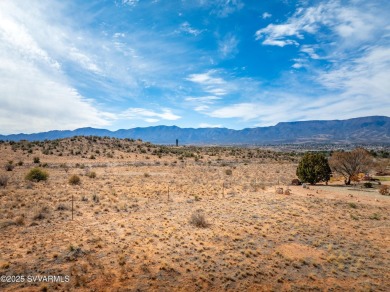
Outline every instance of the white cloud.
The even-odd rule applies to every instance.
[[[210,106],[205,105],[201,105],[194,108],[194,110],[198,112],[202,112],[210,108],[208,107]]]
[[[209,70],[208,72],[204,73],[197,74],[193,74],[189,75],[186,79],[192,82],[200,85],[206,93],[213,94],[211,95],[221,96],[225,95],[229,93],[229,87],[231,87],[223,78],[214,76],[220,73],[216,70]]]
[[[274,125],[281,121],[307,120],[316,119],[334,119],[341,116],[343,118],[354,117],[355,112],[351,115],[349,111],[341,110],[342,107],[349,106],[348,101],[334,101],[330,102],[329,97],[314,102],[309,99],[295,96],[292,96],[288,98],[275,98],[275,102],[269,103],[263,101],[242,103],[233,104],[215,109],[206,113],[210,117],[226,119],[227,118],[237,118],[243,121],[255,123],[258,126],[269,126]]]
[[[30,34],[27,27],[22,23],[17,21],[17,19],[11,15],[7,14],[7,9],[14,9],[10,3],[2,2],[0,8],[0,37],[2,41],[2,45],[4,49],[15,50],[20,54],[20,57],[34,61],[43,62],[54,67],[58,69],[59,65],[57,61],[53,60],[44,49],[40,47],[33,37]]]
[[[177,32],[183,32],[191,35],[196,36],[200,35],[203,31],[204,30],[199,30],[192,27],[191,26],[188,22],[183,22],[180,26]]]
[[[311,119],[344,119],[358,116],[379,115],[387,115],[390,111],[390,84],[387,80],[390,75],[390,46],[388,34],[388,3],[384,7],[378,2],[356,0],[347,2],[333,1],[322,2],[312,7],[300,8],[284,22],[270,25],[256,32],[256,38],[266,45],[274,45],[282,47],[288,45],[295,45],[299,47],[299,55],[292,59],[294,69],[299,69],[304,67],[309,75],[300,75],[295,85],[273,93],[279,95],[298,90],[302,92],[301,97],[293,97],[289,103],[285,103],[282,99],[276,97],[277,102],[285,104],[270,117],[263,114],[270,113],[272,109],[259,100],[252,103],[238,103],[208,112],[213,116],[223,117],[236,116],[241,119],[259,119],[263,125],[278,120]],[[319,62],[328,63],[317,68]],[[310,44],[305,38],[310,35]],[[257,109],[251,109],[251,105]]]
[[[239,0],[218,0],[216,1],[210,1],[216,7],[213,9],[213,13],[220,17],[226,17],[238,11],[244,7],[243,1]]]
[[[165,120],[177,120],[181,118],[180,116],[173,114],[171,109],[162,109],[162,112],[157,112],[155,111],[142,108],[129,108],[123,112],[119,115],[119,118],[126,119],[138,119],[143,120],[149,122],[156,122],[160,120],[160,119]]]
[[[273,17],[271,16],[273,15],[267,12],[265,12],[262,14],[262,18],[265,19]]]
[[[356,58],[353,62],[340,64],[338,69],[334,69],[327,72],[322,72],[312,78],[320,85],[314,85],[319,89],[324,89],[319,86],[325,86],[326,92],[321,94],[325,90],[317,90],[315,97],[308,94],[303,94],[298,95],[290,93],[298,90],[296,86],[305,86],[301,84],[292,86],[288,89],[274,89],[265,94],[258,93],[252,101],[235,103],[227,105],[204,109],[202,113],[214,118],[236,118],[243,121],[252,122],[259,126],[270,126],[282,121],[307,120],[323,120],[346,119],[360,116],[381,115],[388,116],[390,111],[390,84],[387,79],[390,74],[390,48],[376,47],[367,51],[363,57]]]
[[[71,47],[69,51],[69,55],[70,59],[71,59],[77,63],[82,67],[97,74],[101,74],[103,72],[102,71],[99,67],[90,57],[85,54],[81,52],[76,48],[75,47]]]
[[[60,130],[71,129],[88,126],[93,126],[100,127],[109,125],[111,120],[115,118],[112,114],[101,111],[96,108],[91,101],[84,98],[73,88],[67,85],[60,79],[53,78],[49,72],[45,72],[36,67],[35,65],[17,58],[10,59],[10,55],[5,56],[0,44],[0,74],[1,78],[0,87],[1,96],[0,101],[0,122],[2,134],[23,132],[27,133],[51,130],[56,129]]]
[[[220,124],[213,124],[205,123],[201,123],[197,126],[200,128],[222,128],[222,125]]]
[[[238,52],[238,46],[239,42],[236,36],[232,34],[227,34],[223,39],[218,42],[218,48],[219,52],[223,59],[224,58],[230,58],[235,56]]]
[[[209,71],[205,73],[195,74],[191,74],[187,79],[187,80],[204,85],[221,85],[227,83],[222,78],[218,77],[213,77],[212,75],[216,74],[218,72],[215,70],[209,70]]]
[[[122,4],[134,7],[135,6],[138,4],[139,0],[122,0]]]
[[[221,98],[222,97],[212,96],[204,96],[200,97],[188,97],[184,99],[187,101],[202,103],[213,103],[217,100],[220,100]]]
[[[298,43],[296,41],[292,40],[279,40],[271,39],[267,39],[263,41],[264,46],[265,45],[269,45],[283,47],[287,45],[298,45]]]
[[[184,100],[191,103],[191,105],[196,112],[214,117],[224,118],[225,117],[231,117],[242,118],[242,116],[237,114],[234,109],[231,113],[229,109],[226,109],[229,112],[225,112],[225,108],[220,105],[230,101],[233,95],[235,100],[245,100],[252,99],[259,93],[260,87],[260,83],[250,78],[237,78],[221,70],[210,70],[204,73],[192,74],[187,77],[187,80],[200,85],[202,92],[210,95],[195,97],[188,97]]]
[[[298,45],[306,34],[316,34],[320,37],[324,37],[328,35],[319,33],[322,28],[326,28],[343,40],[343,45],[349,46],[362,41],[375,38],[374,29],[378,27],[378,20],[375,12],[378,8],[369,3],[358,0],[359,1],[351,1],[344,6],[340,1],[329,1],[320,3],[316,6],[304,8],[300,8],[289,18],[284,23],[278,24],[270,24],[266,27],[258,30],[255,35],[257,40],[263,39],[263,45],[273,45],[282,47],[286,45]]]
[[[320,59],[319,55],[316,53],[314,47],[309,45],[302,45],[300,51],[305,53],[311,57],[313,59]]]
[[[128,99],[137,100],[142,93],[143,88],[154,86],[158,80],[162,84],[159,89],[177,88],[177,83],[169,80],[174,77],[166,75],[166,71],[182,72],[187,62],[174,62],[167,54],[179,60],[188,56],[187,51],[183,46],[145,37],[146,32],[137,30],[130,35],[120,32],[103,32],[92,30],[81,30],[84,19],[77,19],[77,26],[73,15],[66,14],[74,8],[69,2],[57,1],[16,1],[0,1],[0,60],[1,64],[0,81],[2,92],[0,99],[2,106],[0,133],[43,131],[53,129],[67,129],[86,126],[110,126],[118,117],[101,109],[111,107],[110,102]],[[162,119],[175,120],[177,116],[168,111],[160,111],[161,116],[145,117],[150,123],[154,119]],[[99,98],[99,102],[93,101],[88,98]],[[90,96],[85,96],[87,91],[92,92]],[[85,18],[94,17],[86,13]],[[28,111],[22,105],[27,105]],[[199,57],[194,53],[193,58]]]
[[[194,110],[198,112],[202,112],[208,109],[209,109],[210,105],[215,104],[216,101],[221,100],[221,97],[217,96],[204,96],[200,97],[189,97],[185,98],[185,101],[189,102],[196,105],[194,109]]]
[[[125,33],[124,33],[116,32],[118,33],[114,33],[113,37],[116,38],[124,38],[126,36]]]
[[[159,119],[150,118],[146,118],[143,120],[149,123],[155,123],[159,121]]]
[[[299,59],[294,59],[295,63],[291,66],[296,69],[300,69],[300,68],[304,67],[303,60]]]
[[[371,107],[376,104],[378,110],[390,112],[390,84],[389,80],[390,72],[390,45],[388,46],[376,46],[367,49],[363,55],[354,59],[349,62],[343,62],[334,66],[332,69],[326,72],[322,72],[317,76],[317,81],[332,90],[340,90],[344,96],[348,96],[352,99],[359,97],[365,97],[367,101],[366,107]]]
[[[55,17],[55,11],[46,11],[43,3],[30,6],[30,2],[14,1],[0,1],[0,8],[0,106],[0,129],[2,133],[29,132],[43,131],[55,129],[72,129],[85,126],[108,126],[115,116],[107,112],[102,111],[90,100],[82,96],[68,81],[62,72],[62,64],[57,60],[57,56],[62,56],[67,47],[64,38],[65,31],[61,31],[45,22],[46,17]],[[87,59],[84,59],[84,66],[88,64]],[[81,51],[77,58],[82,58]]]

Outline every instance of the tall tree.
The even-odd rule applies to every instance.
[[[296,173],[300,180],[304,182],[307,182],[311,184],[315,184],[318,182],[323,181],[327,182],[330,178],[331,172],[327,159],[323,154],[319,153],[306,153],[303,157],[299,163]]]
[[[368,151],[362,148],[357,148],[350,152],[334,152],[329,160],[329,163],[333,172],[338,173],[344,177],[344,181],[346,185],[350,185],[352,177],[357,175],[360,173],[364,173],[368,171],[372,165],[373,161],[371,156]]]

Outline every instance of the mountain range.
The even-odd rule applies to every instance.
[[[180,144],[207,145],[253,145],[298,143],[316,143],[327,144],[331,143],[346,144],[366,144],[379,143],[390,144],[390,118],[385,116],[370,116],[343,120],[322,120],[287,122],[281,122],[274,126],[264,127],[248,128],[240,130],[236,130],[225,128],[182,128],[175,126],[161,126],[141,127],[112,131],[104,129],[88,128],[81,128],[73,130],[59,130],[30,134],[22,134],[0,135],[0,140],[8,140],[12,141],[27,140],[31,141],[40,140],[50,140],[82,135],[87,136],[106,136],[120,138],[125,138],[140,139],[157,144],[174,144],[177,138]]]

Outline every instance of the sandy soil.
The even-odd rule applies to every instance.
[[[56,275],[69,276],[69,282],[58,283],[46,282],[0,283],[0,291],[199,291],[203,290],[212,291],[296,291],[300,290],[341,291],[386,291],[390,285],[390,197],[380,195],[377,189],[368,190],[339,184],[311,186],[307,189],[300,186],[286,186],[294,177],[298,158],[251,150],[238,150],[238,154],[229,150],[208,150],[182,159],[178,154],[152,155],[156,147],[136,142],[128,142],[136,151],[124,151],[123,145],[106,150],[110,157],[103,155],[104,145],[82,140],[77,145],[65,139],[66,143],[56,147],[61,151],[46,155],[41,154],[46,145],[33,147],[33,153],[5,144],[1,145],[0,165],[23,160],[23,165],[16,165],[12,171],[1,171],[0,174],[8,176],[8,183],[0,192],[0,276],[17,276]],[[34,165],[33,157],[39,157],[41,166],[50,174],[47,182],[28,182],[24,177]],[[208,223],[206,228],[198,228],[189,222],[194,211],[202,214]],[[81,185],[70,185],[68,179],[75,173],[81,178]],[[275,194],[276,187],[291,189],[291,195]],[[83,149],[81,155],[68,155],[71,148]],[[72,221],[72,196],[74,201],[74,217]],[[87,177],[92,171],[96,173],[96,178]],[[141,147],[150,147],[144,154]]]

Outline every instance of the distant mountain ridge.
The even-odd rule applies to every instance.
[[[29,134],[22,134],[0,135],[0,140],[10,140],[14,141],[25,140],[33,141],[38,140],[52,140],[56,139],[82,135],[87,136],[106,136],[118,138],[127,138],[140,139],[157,144],[175,144],[175,140],[178,139],[180,144],[217,145],[250,145],[273,144],[302,143],[342,143],[347,144],[360,143],[364,144],[371,143],[390,143],[390,118],[385,116],[371,116],[342,120],[321,120],[289,122],[281,122],[274,126],[266,127],[248,128],[240,130],[236,130],[224,128],[182,128],[175,126],[154,126],[141,128],[123,129],[112,131],[104,129],[88,128],[82,128],[71,131],[67,130],[61,131],[57,130],[39,133]]]

